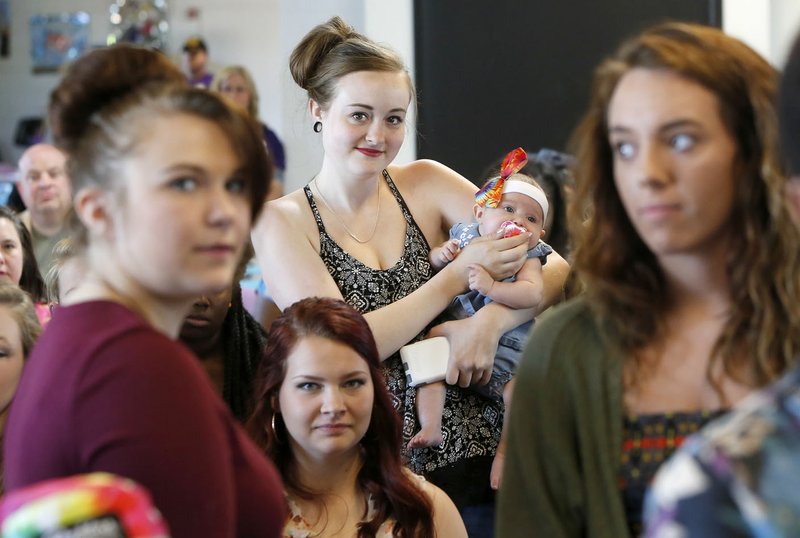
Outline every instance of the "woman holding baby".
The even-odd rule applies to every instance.
[[[431,246],[443,243],[452,224],[471,219],[476,187],[466,179],[437,162],[422,160],[401,166],[392,164],[405,136],[405,119],[415,94],[407,69],[395,52],[364,37],[337,17],[311,30],[293,51],[289,65],[295,81],[308,92],[313,129],[320,134],[325,155],[319,173],[303,188],[273,202],[255,227],[253,241],[267,283],[281,309],[309,295],[340,298],[364,313],[377,342],[394,405],[404,417],[404,446],[418,429],[415,410],[415,390],[408,387],[397,350],[418,337],[455,296],[468,288],[469,265],[479,263],[496,279],[514,275],[525,262],[529,234],[504,239],[478,238],[437,274],[427,259]],[[443,488],[461,509],[469,530],[473,511],[490,516],[476,518],[491,526],[492,491],[489,487],[489,471],[502,424],[502,405],[461,388],[489,380],[495,350],[501,334],[532,317],[532,310],[514,310],[493,303],[469,319],[446,323],[432,331],[448,338],[451,350],[446,407],[442,446],[407,450],[410,467]],[[559,298],[568,265],[554,253],[543,270],[545,305]]]

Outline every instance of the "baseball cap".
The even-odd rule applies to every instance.
[[[184,43],[182,48],[183,52],[196,52],[202,50],[203,52],[207,52],[207,46],[204,40],[199,37],[195,36],[187,39]]]

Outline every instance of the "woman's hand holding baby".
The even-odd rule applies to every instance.
[[[496,236],[482,237],[477,237],[468,245],[464,248],[450,265],[458,269],[463,275],[465,283],[469,281],[470,266],[477,265],[482,266],[494,280],[501,280],[517,273],[526,260],[526,254],[531,233],[524,233],[513,237],[503,238],[501,231]]]

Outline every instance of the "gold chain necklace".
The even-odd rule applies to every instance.
[[[376,232],[380,216],[381,200],[380,178],[377,179],[376,183],[376,187],[378,191],[377,196],[377,207],[375,219],[371,232],[368,238],[363,240],[357,237],[349,228],[341,217],[335,212],[327,201],[319,188],[315,177],[313,181],[318,194],[325,206],[334,216],[352,239],[361,244],[365,244],[372,240]]]

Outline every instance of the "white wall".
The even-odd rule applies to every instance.
[[[791,45],[800,28],[800,0],[723,0],[722,4],[723,22],[723,28],[726,32],[743,40],[770,61],[774,66],[781,68],[785,62]]]
[[[770,53],[769,58],[777,67],[782,67],[786,61],[795,37],[800,31],[800,1],[796,0],[771,0],[771,28]]]

